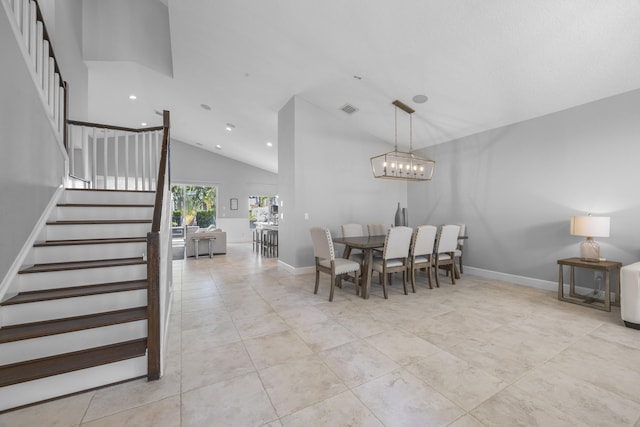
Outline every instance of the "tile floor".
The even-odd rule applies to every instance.
[[[558,301],[555,293],[466,275],[454,286],[443,280],[441,289],[428,290],[423,272],[417,294],[402,295],[398,278],[385,301],[380,287],[374,284],[370,300],[356,298],[351,283],[336,291],[334,302],[328,303],[328,279],[323,275],[319,295],[313,295],[313,274],[295,276],[278,267],[275,259],[263,259],[251,252],[250,245],[229,245],[227,256],[174,262],[175,291],[165,378],[157,382],[134,381],[0,415],[0,426],[436,426],[640,426],[640,331],[623,328],[618,308],[609,313]]]

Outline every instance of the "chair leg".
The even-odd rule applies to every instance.
[[[387,275],[386,273],[382,273],[381,276],[382,277],[381,282],[383,290],[383,294],[385,299],[389,299],[388,298],[386,287],[386,280],[385,280]]]
[[[315,285],[314,294],[317,294],[319,285],[319,274],[320,274],[319,270],[316,270],[316,274]]]
[[[435,278],[436,283],[436,287],[438,288],[440,287],[439,282],[439,264],[437,260],[436,260],[433,274]]]
[[[403,286],[404,294],[407,295],[408,295],[407,288],[406,271],[407,273],[406,268],[402,273],[403,282]],[[415,290],[414,291],[415,293]]]
[[[449,269],[451,272],[451,279],[452,285],[455,285],[455,277],[457,274],[456,268],[456,264],[454,259],[452,259],[450,264]]]
[[[415,282],[415,271],[412,267],[411,269],[412,274],[411,276],[411,280],[412,292],[415,293],[416,293]]]
[[[459,260],[459,270],[460,274],[463,274],[463,268],[462,255],[460,255]]]
[[[358,271],[357,270],[354,274],[354,284],[355,288],[356,296],[359,296],[360,294],[360,272]]]
[[[329,301],[330,303],[333,299],[336,281],[336,277],[333,273],[331,276],[331,283],[330,292]]]
[[[432,271],[432,267],[430,266],[427,268],[426,269],[427,275],[429,288],[432,289],[433,289],[432,284],[432,277],[431,279]]]

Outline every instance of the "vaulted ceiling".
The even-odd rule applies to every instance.
[[[277,172],[277,116],[279,110],[294,94],[370,133],[372,137],[394,143],[393,100],[399,99],[417,110],[413,116],[414,148],[420,148],[547,114],[640,88],[640,2],[636,0],[547,0],[525,1],[499,0],[253,0],[236,1],[204,0],[154,0],[169,18],[126,23],[143,29],[166,26],[167,38],[152,32],[165,49],[169,65],[153,68],[153,62],[91,58],[89,66],[89,119],[139,127],[141,122],[156,124],[161,120],[153,111],[171,110],[173,138],[270,171]],[[422,104],[411,101],[415,95],[427,95],[428,101]],[[347,103],[358,110],[348,115],[340,109]],[[127,98],[131,93],[138,95],[134,102]],[[236,127],[231,132],[225,129],[228,123]]]

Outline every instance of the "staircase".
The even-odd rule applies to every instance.
[[[34,243],[29,257],[34,263],[20,270],[11,289],[18,290],[18,294],[0,303],[0,412],[12,408],[147,375],[147,234],[151,229],[155,192],[66,189],[46,224],[45,240]]]

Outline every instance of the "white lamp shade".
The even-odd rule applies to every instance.
[[[609,237],[610,233],[610,217],[577,216],[573,216],[571,219],[571,235],[590,237]]]

